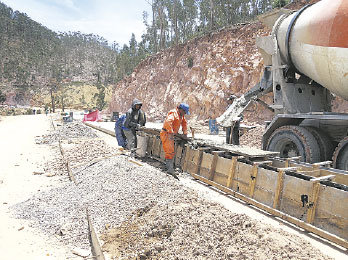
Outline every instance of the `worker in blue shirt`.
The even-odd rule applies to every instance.
[[[116,120],[115,125],[115,133],[118,144],[118,145],[124,147],[122,148],[126,148],[127,146],[127,141],[126,137],[124,133],[124,130],[128,130],[129,129],[124,126],[124,123],[126,119],[126,115],[124,114],[123,114]]]

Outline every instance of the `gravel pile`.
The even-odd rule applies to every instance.
[[[64,242],[74,247],[89,248],[89,243],[87,235],[87,231],[86,214],[85,209],[88,207],[93,222],[98,232],[104,231],[105,226],[115,227],[120,224],[136,210],[159,202],[168,203],[173,200],[182,193],[189,192],[179,183],[159,170],[149,165],[139,166],[128,161],[128,157],[120,156],[116,157],[99,162],[81,171],[76,169],[77,186],[69,182],[59,187],[46,192],[37,193],[33,198],[23,203],[17,205],[13,208],[15,213],[16,217],[33,220],[32,225],[40,228],[52,235],[56,235]]]
[[[265,130],[265,126],[264,125],[252,124],[253,126],[257,126],[254,128],[249,130],[240,136],[240,144],[261,149],[262,140],[262,136]]]
[[[319,250],[313,248],[309,243],[298,237],[262,224],[242,214],[234,214],[215,203],[208,202],[199,198],[192,192],[178,194],[176,200],[165,203],[159,203],[152,207],[140,210],[131,218],[126,221],[118,228],[109,230],[101,237],[104,242],[103,249],[113,255],[114,259],[266,259],[331,259],[321,254]]]
[[[59,175],[68,176],[66,165],[63,160],[63,158],[58,147],[52,147],[52,151],[53,149],[55,151],[55,155],[47,161],[45,162],[44,167],[44,171],[47,175],[53,177],[51,176]]]
[[[72,144],[74,145],[69,144],[67,145],[63,144],[63,150],[64,148],[66,158],[71,162],[71,166],[93,160],[93,159],[105,157],[116,153],[120,151],[112,148],[110,146],[106,145],[104,141],[99,139],[91,139],[87,140],[80,141],[77,143]]]
[[[78,185],[68,181],[63,181],[56,187],[49,190],[39,192],[30,199],[11,208],[15,217],[31,220],[31,225],[40,229],[57,238],[72,248],[90,249],[86,216],[87,207],[97,233],[103,233],[104,249],[112,253],[118,259],[152,259],[294,259],[328,259],[302,239],[254,221],[245,215],[233,214],[220,205],[203,200],[197,194],[157,168],[143,162],[143,166],[133,163],[127,156],[120,155],[91,164],[82,165],[72,169]],[[67,157],[76,163],[91,158],[98,158],[115,152],[100,140],[75,140],[62,143]],[[58,150],[56,161],[62,160]]]
[[[60,126],[58,125],[56,129],[56,130],[49,134],[43,136],[36,139],[36,143],[39,144],[51,144],[57,142],[58,142],[59,139],[63,140],[67,140],[73,138],[97,138],[97,135],[94,130],[84,125],[82,122],[78,121],[73,121],[75,122],[67,123],[65,124]]]

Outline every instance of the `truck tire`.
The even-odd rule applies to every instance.
[[[317,141],[319,145],[320,153],[320,160],[323,161],[327,161],[332,160],[333,153],[335,148],[329,136],[324,132],[317,128],[313,127],[305,127],[315,138]]]
[[[333,160],[333,167],[339,169],[348,171],[348,137],[345,137],[344,139],[340,141],[340,142],[336,148],[332,158]]]
[[[305,128],[298,126],[289,125],[287,126],[283,126],[274,131],[271,135],[267,142],[266,149],[270,151],[275,151],[280,153],[280,157],[286,158],[298,156],[302,156],[301,160],[305,162],[311,163],[320,162],[320,154],[319,145],[315,138],[311,132]]]

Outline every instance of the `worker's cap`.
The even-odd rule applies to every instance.
[[[235,95],[231,94],[227,99],[228,100],[233,100],[237,98]]]
[[[185,112],[185,114],[190,115],[189,109],[189,105],[185,103],[181,103],[178,107],[179,109],[183,109]]]

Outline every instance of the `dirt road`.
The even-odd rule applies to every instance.
[[[59,177],[50,178],[42,174],[44,163],[50,158],[52,151],[48,145],[37,145],[35,142],[35,137],[46,133],[50,128],[50,123],[49,118],[44,115],[26,115],[28,116],[1,117],[0,126],[0,199],[0,245],[1,259],[7,260],[20,259],[68,259],[71,255],[69,248],[65,247],[52,237],[49,237],[41,231],[30,227],[30,222],[25,220],[14,219],[9,208],[28,199],[36,192],[46,190],[59,184]]]

